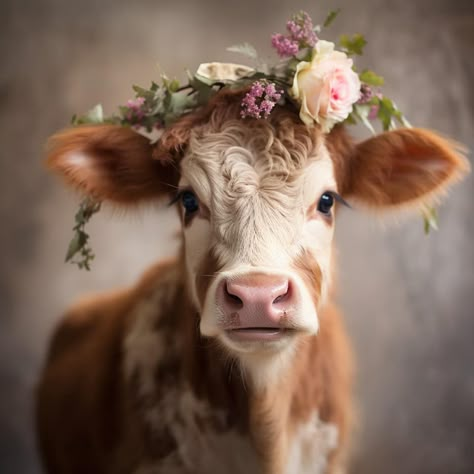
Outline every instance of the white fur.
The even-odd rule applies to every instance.
[[[81,152],[75,151],[64,156],[63,158],[65,165],[75,169],[81,169],[81,171],[88,168],[92,168],[93,161],[90,156]]]
[[[240,435],[237,431],[225,429],[225,416],[194,396],[190,390],[183,387],[169,387],[167,393],[153,409],[156,413],[150,417],[155,420],[155,429],[166,427],[177,442],[177,450],[173,452],[156,464],[148,464],[140,467],[135,474],[220,474],[224,473],[235,474],[241,473],[256,474],[260,472],[256,454],[251,445],[250,440]],[[220,429],[215,429],[216,424]]]
[[[222,132],[191,141],[190,151],[181,163],[182,178],[179,187],[192,187],[202,204],[210,210],[210,220],[197,215],[184,231],[187,272],[191,293],[201,316],[200,330],[203,335],[218,338],[247,368],[252,379],[270,383],[282,368],[289,365],[293,351],[292,341],[285,345],[272,344],[273,358],[264,353],[255,353],[256,346],[236,344],[226,338],[219,326],[221,315],[216,305],[216,289],[223,278],[230,278],[250,272],[285,275],[294,282],[299,297],[293,318],[294,325],[313,335],[318,329],[317,309],[302,279],[292,265],[303,250],[312,253],[322,272],[321,304],[326,297],[330,281],[331,244],[333,237],[333,226],[315,210],[311,216],[306,215],[309,208],[318,202],[324,191],[337,191],[332,161],[324,145],[320,144],[311,156],[297,155],[281,147],[271,148],[273,137],[269,134],[267,148],[261,149],[261,143],[255,144],[253,135],[238,125],[230,126]],[[221,272],[209,288],[202,309],[196,295],[195,282],[200,263],[212,248],[221,266]]]
[[[165,346],[165,339],[162,333],[156,329],[160,314],[159,310],[173,300],[176,285],[174,272],[171,271],[166,280],[162,281],[160,286],[147,298],[139,300],[132,312],[131,318],[133,322],[124,340],[124,375],[128,380],[137,375],[139,384],[139,395],[146,396],[153,392],[155,388],[154,373],[165,351],[171,349]]]
[[[178,443],[177,449],[158,463],[142,465],[135,474],[219,474],[223,473],[234,474],[260,474],[261,472],[256,453],[251,446],[250,440],[243,437],[234,430],[214,430],[213,426],[224,423],[224,415],[211,409],[207,404],[195,398],[189,390],[178,390],[172,387],[154,409],[156,413],[149,418],[155,420],[154,429],[166,427]],[[284,474],[324,474],[326,469],[330,453],[338,446],[338,431],[335,425],[321,421],[316,411],[308,421],[299,425],[290,439],[288,459]]]
[[[337,447],[338,441],[338,430],[335,425],[321,421],[317,412],[314,412],[309,421],[298,426],[291,440],[288,461],[285,474],[324,474],[326,471],[327,463],[329,454]]]
[[[195,397],[190,389],[177,380],[175,385],[168,385],[162,395],[158,397],[155,376],[156,370],[165,353],[176,352],[179,348],[170,346],[170,338],[166,338],[164,331],[157,331],[156,326],[160,316],[160,308],[170,304],[173,297],[174,278],[171,274],[149,297],[139,302],[134,309],[132,314],[133,322],[124,341],[124,370],[127,380],[138,375],[138,399],[153,400],[153,403],[145,403],[143,416],[146,423],[156,432],[166,429],[176,441],[178,448],[156,464],[147,464],[140,467],[135,474],[211,474],[251,472],[255,474],[259,472],[257,457],[249,439],[245,438],[236,431],[227,428],[225,414]]]

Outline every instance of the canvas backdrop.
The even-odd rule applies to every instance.
[[[314,19],[322,21],[330,8],[341,7],[343,12],[324,38],[335,39],[340,33],[365,33],[368,43],[364,57],[357,62],[360,67],[370,66],[386,78],[385,92],[394,99],[413,124],[438,130],[473,149],[473,62],[474,12],[471,1],[417,0],[302,1],[287,0],[193,1],[63,0],[1,0],[0,5],[0,393],[0,473],[40,473],[32,425],[32,404],[34,389],[51,331],[67,306],[81,294],[133,283],[149,263],[176,251],[177,220],[173,212],[161,205],[134,214],[104,210],[89,227],[97,257],[90,274],[63,263],[78,198],[44,170],[42,150],[47,136],[68,123],[73,113],[83,112],[100,101],[108,114],[131,97],[131,84],[147,85],[163,71],[183,79],[185,67],[194,70],[201,61],[240,61],[224,47],[244,41],[251,41],[265,56],[274,57],[269,43],[270,33],[282,31],[288,17],[300,7],[310,12]],[[474,472],[474,338],[473,177],[456,187],[440,210],[440,231],[425,238],[420,217],[389,227],[358,211],[343,210],[338,217],[336,236],[339,251],[338,300],[343,308],[357,360],[357,385],[358,427],[355,433],[351,472],[367,474],[463,474]]]

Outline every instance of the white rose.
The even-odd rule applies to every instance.
[[[303,122],[309,125],[315,121],[320,124],[323,132],[328,133],[335,124],[346,119],[352,110],[353,104],[359,100],[361,83],[358,76],[352,69],[352,61],[345,53],[334,50],[335,44],[320,39],[315,46],[312,62],[299,62],[293,81],[292,94],[301,104],[300,117]]]

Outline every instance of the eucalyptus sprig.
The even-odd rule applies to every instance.
[[[75,216],[75,225],[73,228],[74,234],[69,244],[65,259],[65,262],[69,262],[77,265],[81,269],[90,270],[90,263],[95,257],[89,244],[89,240],[90,236],[85,232],[85,225],[90,221],[91,217],[99,211],[101,206],[100,202],[94,201],[89,198],[85,198],[80,204],[80,206]]]

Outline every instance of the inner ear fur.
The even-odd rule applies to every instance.
[[[458,180],[470,170],[468,160],[463,156],[464,150],[459,144],[443,138],[431,131],[422,129],[399,129],[381,134],[346,149],[349,153],[343,179],[342,194],[346,197],[355,199],[370,207],[398,207],[407,206],[418,207],[431,203],[444,193],[449,185]]]
[[[47,144],[47,166],[65,179],[67,183],[84,194],[100,201],[106,200],[121,204],[133,204],[172,194],[178,182],[177,166],[168,161],[152,159],[153,148],[148,139],[129,128],[116,125],[84,125],[67,129],[51,137]]]

